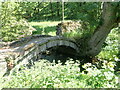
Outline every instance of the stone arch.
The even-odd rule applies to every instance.
[[[37,42],[38,46],[38,50],[39,48],[40,52],[43,52],[48,49],[51,48],[63,46],[71,48],[75,50],[77,54],[78,52],[79,54],[79,49],[76,43],[70,40],[66,39],[62,37],[57,38],[59,37],[52,37],[48,39],[38,43]]]
[[[42,54],[44,59],[49,59],[50,57],[49,56],[51,55],[48,55],[48,57],[46,52],[52,52],[53,55],[52,55],[54,58],[56,55],[59,61],[61,57],[59,57],[59,54],[63,56],[64,58],[64,56],[68,58],[69,57],[74,58],[72,57],[76,58],[76,56],[79,52],[79,51],[78,47],[76,43],[68,39],[61,37],[57,37],[59,36],[55,37],[52,37],[47,40],[43,41],[38,43],[38,50],[40,54],[41,52],[41,56]],[[54,59],[56,59],[55,57]],[[44,57],[45,56],[47,57]]]

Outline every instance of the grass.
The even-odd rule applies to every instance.
[[[59,21],[44,21],[40,22],[30,22],[31,25],[35,26],[46,27],[51,26],[55,26],[59,23],[61,22]]]
[[[29,22],[30,25],[34,27],[37,31],[34,31],[33,34],[37,34],[48,35],[55,36],[56,34],[56,27],[58,24],[59,23],[62,21],[45,21],[37,22],[33,21],[35,22]],[[69,21],[71,20],[67,20],[65,22]]]
[[[56,34],[56,25],[61,22],[59,21],[50,22],[52,21],[47,21],[45,22],[30,22],[30,25],[34,27],[37,31],[34,31],[33,34],[39,34],[46,35],[50,35],[55,36]]]

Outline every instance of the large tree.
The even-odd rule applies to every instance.
[[[114,3],[106,2],[104,3],[103,4],[103,8],[102,10],[100,22],[98,26],[94,31],[94,32],[91,36],[86,42],[87,45],[85,49],[84,47],[85,50],[82,50],[82,55],[85,56],[91,56],[93,57],[97,55],[101,50],[103,44],[106,38],[112,29],[116,27],[120,21],[120,13],[118,12],[120,8],[120,3]]]
[[[102,48],[103,44],[111,30],[116,27],[119,27],[118,23],[119,24],[120,22],[120,12],[119,14],[120,8],[120,3],[114,2],[116,3],[106,2],[104,3],[103,4],[102,11],[99,25],[96,28],[91,36],[87,38],[83,39],[78,39],[78,41],[76,41],[81,43],[79,43],[80,47],[80,52],[79,56],[83,57],[81,58],[86,60],[83,61],[85,62],[81,62],[80,68],[81,71],[84,70],[82,67],[83,64],[88,62],[92,62],[92,58],[99,54]]]

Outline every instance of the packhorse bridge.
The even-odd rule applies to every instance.
[[[79,49],[76,43],[72,40],[65,38],[61,36],[57,36],[41,35],[34,35],[32,36],[26,37],[12,43],[7,46],[9,47],[1,48],[0,51],[0,74],[2,74],[2,75],[9,71],[14,70],[12,69],[18,68],[22,65],[33,64],[35,60],[36,61],[42,58],[46,58],[50,60],[48,61],[51,61],[55,59],[58,60],[63,58],[61,57],[73,56],[73,57],[77,55],[79,53]],[[50,57],[51,55],[51,59]]]

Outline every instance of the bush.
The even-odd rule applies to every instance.
[[[105,42],[103,46],[102,50],[98,56],[100,58],[101,58],[111,61],[117,61],[118,60],[119,48],[119,28],[114,28],[110,33],[105,41]]]
[[[0,37],[1,35],[0,39],[3,41],[11,41],[21,38],[19,37],[23,37],[27,35],[30,35],[31,33],[32,28],[31,27],[24,18],[23,20],[21,16],[17,14],[18,10],[17,12],[18,9],[17,9],[19,6],[19,4],[14,2],[4,2],[2,3],[1,16],[1,25],[0,32],[1,30],[0,35],[1,33]]]
[[[8,88],[117,88],[118,82],[118,77],[113,73],[114,71],[112,67],[111,68],[107,68],[104,66],[103,65],[104,69],[99,70],[94,66],[93,66],[90,64],[89,63],[83,66],[85,67],[88,72],[86,75],[83,71],[81,74],[79,67],[79,62],[75,62],[71,60],[66,62],[65,65],[61,65],[60,61],[58,64],[47,62],[49,61],[44,60],[40,60],[40,62],[36,62],[34,67],[31,67],[31,69],[27,69],[25,68],[18,72],[15,72],[12,74],[10,76],[1,78],[3,80],[0,80],[1,82],[1,87]]]

